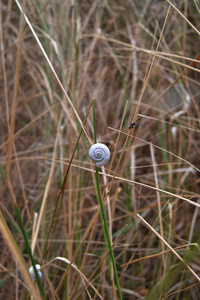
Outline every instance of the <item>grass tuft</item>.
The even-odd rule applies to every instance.
[[[198,1],[153,0],[117,1],[30,1],[8,0],[0,3],[0,151],[0,230],[2,235],[0,259],[0,274],[1,298],[12,299],[149,299],[188,299],[195,300],[199,298],[199,261],[200,223],[199,216],[200,202],[199,175],[200,171],[199,86],[200,41]],[[111,153],[110,162],[100,169],[95,169],[87,151],[96,141],[100,142],[107,145]],[[39,263],[43,276],[35,281],[31,280],[28,268]]]

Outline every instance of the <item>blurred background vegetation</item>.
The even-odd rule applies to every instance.
[[[168,1],[157,0],[113,1],[27,0],[20,3],[81,120],[85,117],[92,98],[96,100],[97,139],[108,146],[111,152],[111,160],[100,175],[101,193],[107,196],[105,205],[123,299],[199,299],[199,280],[179,260],[158,237],[137,218],[137,212],[173,247],[191,268],[198,274],[199,270],[199,208],[182,199],[188,199],[199,205],[200,183],[199,171],[200,167],[199,128],[200,60],[200,9],[196,0],[173,1],[174,8]],[[100,299],[93,288],[94,286],[103,299],[119,299],[112,277],[112,269],[106,258],[106,250],[100,217],[90,225],[98,210],[98,206],[93,164],[88,157],[89,142],[87,136],[93,139],[93,127],[92,108],[85,124],[88,136],[83,133],[76,149],[65,186],[62,185],[81,127],[68,100],[15,1],[1,1],[0,24],[1,29],[0,86],[0,207],[2,216],[11,234],[27,264],[31,266],[27,245],[21,232],[23,228],[29,241],[36,262],[43,266],[42,285],[47,299]],[[10,245],[0,235],[0,243],[0,293],[1,299],[31,299],[19,266],[10,251]],[[57,260],[44,267],[45,264],[58,256],[72,260],[92,285],[84,286],[79,273],[62,261]],[[16,208],[21,212],[22,226],[16,212]],[[136,121],[134,128],[129,130],[130,121]],[[114,173],[117,177],[111,182]],[[41,223],[38,217],[41,212]]]

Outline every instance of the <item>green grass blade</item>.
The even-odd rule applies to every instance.
[[[101,209],[100,213],[101,217],[103,232],[105,232],[105,234],[107,241],[106,240],[108,246],[112,263],[113,267],[114,274],[115,280],[117,286],[119,297],[120,300],[122,300],[122,296],[121,291],[118,274],[115,261],[112,245],[111,241],[108,227],[104,207],[103,201],[101,195],[100,187],[99,172],[98,167],[96,167],[96,180],[97,194],[98,202],[101,208]],[[96,123],[95,104],[95,99],[93,102],[93,121],[94,135],[94,139],[95,143],[97,142],[96,127]]]
[[[34,257],[33,258],[31,247],[29,242],[28,239],[21,216],[18,206],[15,206],[15,209],[17,217],[19,224],[24,240],[29,257],[31,261],[32,265],[33,266],[36,277],[36,281],[38,285],[41,295],[43,299],[46,299],[45,293],[39,276],[35,266],[36,264]]]

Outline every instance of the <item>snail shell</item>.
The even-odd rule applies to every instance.
[[[108,148],[105,144],[99,143],[95,143],[97,144],[92,145],[89,151],[89,155],[92,160],[94,161],[96,166],[99,167],[100,167],[106,164],[108,161],[110,157],[110,152]]]
[[[34,271],[34,267],[32,265],[29,269],[29,273],[34,281],[35,279],[36,281],[36,275]],[[40,266],[39,264],[36,264],[35,267],[37,271],[39,278],[43,277],[42,276],[42,275],[41,271],[39,271],[41,267]]]

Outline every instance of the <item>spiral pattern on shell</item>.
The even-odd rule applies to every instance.
[[[89,155],[92,160],[94,161],[96,166],[99,167],[100,167],[106,164],[109,160],[110,156],[110,152],[108,148],[105,144],[99,143],[95,143],[97,144],[92,145],[89,151]]]

